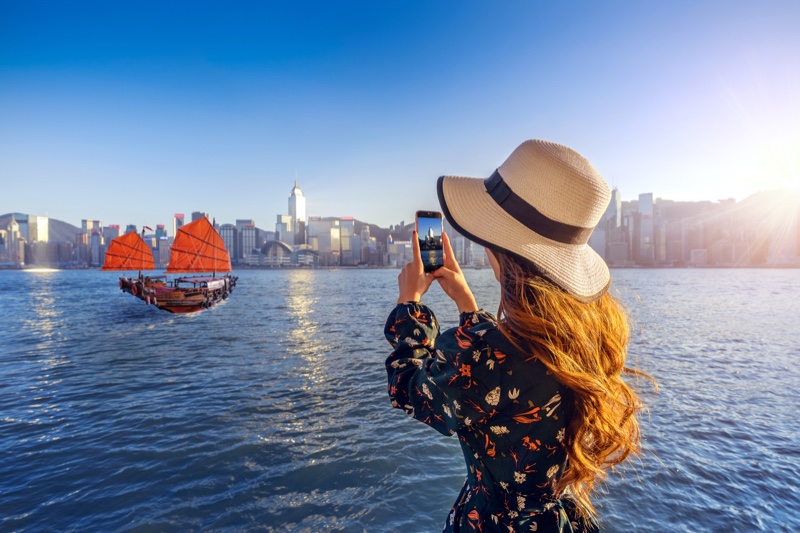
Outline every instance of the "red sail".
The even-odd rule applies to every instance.
[[[150,248],[138,233],[132,232],[113,239],[109,245],[105,255],[105,260],[101,270],[152,270],[155,268],[153,255]]]
[[[230,258],[222,239],[209,221],[204,217],[180,227],[170,250],[170,259],[166,273],[228,272],[232,271]]]

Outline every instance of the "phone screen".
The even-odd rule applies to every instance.
[[[422,261],[425,272],[430,272],[438,268],[443,266],[442,222],[441,214],[434,212],[418,212],[417,217],[417,229]]]

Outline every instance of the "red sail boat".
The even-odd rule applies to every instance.
[[[140,298],[143,293],[144,281],[142,270],[153,270],[155,266],[152,252],[150,248],[139,234],[135,232],[131,232],[116,238],[111,241],[105,255],[105,260],[101,270],[112,270],[121,271],[139,270],[138,278],[120,277],[120,289]]]
[[[165,274],[200,273],[207,275],[185,276],[169,280],[162,276],[142,277],[141,271],[138,278],[120,278],[120,286],[123,291],[129,292],[149,304],[173,313],[191,313],[212,307],[229,296],[236,284],[238,278],[229,274],[232,270],[229,256],[221,237],[207,218],[203,217],[180,228],[170,249],[170,259]],[[117,268],[115,259],[107,269],[104,263],[103,270],[124,270],[128,268]],[[133,234],[128,234],[112,241],[107,257],[106,262],[115,242]],[[143,246],[150,252],[149,246],[139,237]],[[125,267],[133,262],[120,261]],[[220,277],[216,273],[229,273]],[[151,253],[149,265],[153,264]]]

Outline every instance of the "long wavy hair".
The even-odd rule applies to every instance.
[[[623,375],[642,377],[658,387],[651,377],[639,371],[625,366],[629,336],[628,315],[616,298],[608,293],[590,303],[581,302],[509,256],[494,252],[499,264],[502,289],[498,312],[499,328],[519,350],[536,356],[570,392],[564,398],[567,414],[564,444],[568,455],[567,467],[553,488],[557,495],[568,495],[578,503],[584,515],[596,517],[597,513],[591,500],[598,483],[605,479],[607,470],[623,462],[632,454],[640,453],[640,433],[637,414],[645,407],[636,393],[623,379]]]

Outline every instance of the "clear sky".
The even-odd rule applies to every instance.
[[[263,229],[274,229],[275,215],[288,212],[287,200],[296,177],[307,199],[309,216],[351,216],[383,226],[413,220],[416,209],[438,209],[435,181],[442,173],[486,177],[526,138],[540,138],[568,145],[586,156],[627,201],[643,191],[674,200],[742,199],[755,191],[800,185],[800,1],[584,1],[505,0],[224,2],[220,1],[58,2],[0,0],[0,211],[45,214],[78,225],[83,218],[103,220],[104,224],[170,225],[173,212],[207,211],[221,223],[250,217]]]

